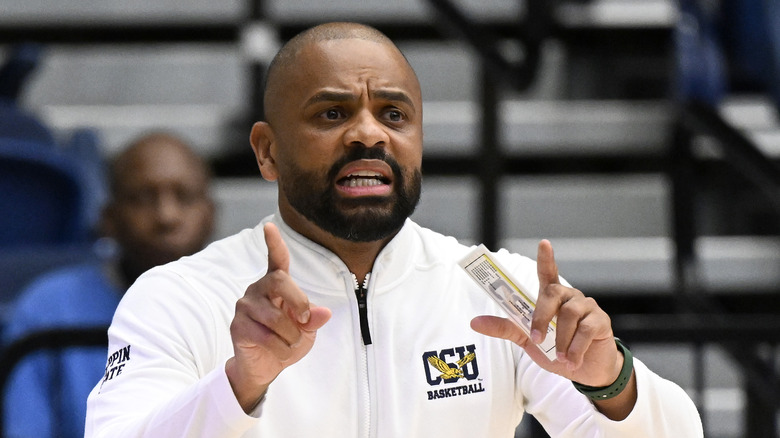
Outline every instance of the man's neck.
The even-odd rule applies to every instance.
[[[348,242],[347,241],[335,242],[337,245],[323,245],[334,253],[345,263],[348,268],[355,276],[361,285],[364,281],[366,274],[372,270],[375,261],[378,254],[381,250],[392,237],[380,241],[364,243]],[[338,244],[343,242],[343,246]]]
[[[390,240],[394,237],[397,232],[380,240],[367,242],[356,242],[337,237],[323,230],[310,221],[297,214],[283,214],[282,218],[287,225],[295,231],[312,241],[328,249],[341,259],[347,267],[356,277],[358,281],[362,283],[367,273],[371,271],[375,260],[379,253]]]

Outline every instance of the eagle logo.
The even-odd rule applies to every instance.
[[[452,368],[445,362],[435,355],[430,356],[427,358],[428,362],[442,373],[439,377],[445,379],[462,378],[464,377],[463,366],[475,359],[476,355],[474,352],[471,352],[456,362],[458,368]]]

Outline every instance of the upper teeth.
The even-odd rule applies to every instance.
[[[354,173],[351,173],[346,177],[350,178],[355,177],[369,177],[380,178],[381,176],[382,175],[376,172],[366,170],[362,170]]]
[[[373,186],[382,184],[381,177],[382,179],[382,175],[376,172],[364,170],[348,174],[345,184],[350,187],[365,186]]]
[[[348,179],[345,184],[350,187],[367,186],[373,186],[380,185],[383,183],[377,179]]]

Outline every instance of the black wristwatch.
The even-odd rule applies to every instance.
[[[630,380],[633,370],[633,358],[631,352],[627,346],[625,346],[619,338],[615,337],[615,341],[618,349],[624,356],[624,362],[618,377],[611,385],[603,387],[594,387],[585,385],[572,381],[575,388],[581,393],[595,401],[601,401],[610,399],[620,394],[625,388]]]

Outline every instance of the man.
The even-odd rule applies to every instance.
[[[39,330],[71,327],[108,326],[123,292],[146,270],[196,252],[203,247],[211,235],[214,221],[214,206],[209,193],[210,173],[205,163],[180,139],[167,134],[153,133],[139,138],[115,158],[110,169],[110,198],[102,214],[102,234],[117,241],[119,254],[116,260],[68,267],[46,274],[32,283],[20,296],[15,306],[7,331],[7,343]],[[105,370],[105,348],[80,348],[56,353],[39,353],[22,362],[14,373],[6,396],[5,411],[6,437],[83,437],[87,395]]]
[[[105,234],[115,239],[121,252],[119,267],[126,287],[133,283],[137,277],[150,268],[161,265],[198,251],[209,241],[214,227],[215,206],[210,193],[211,172],[206,163],[180,138],[160,132],[147,134],[136,141],[113,161],[109,180],[112,199],[105,208],[103,228]]]
[[[536,416],[553,436],[701,436],[701,422],[691,401],[680,388],[652,373],[638,360],[631,367],[630,352],[619,353],[607,315],[592,300],[559,281],[550,243],[541,242],[537,262],[502,251],[497,256],[523,283],[540,291],[530,339],[509,320],[493,316],[502,312],[457,266],[470,249],[408,220],[420,195],[422,142],[422,98],[417,78],[402,54],[385,36],[372,28],[352,23],[329,23],[309,30],[287,42],[269,67],[265,98],[267,120],[254,125],[250,138],[262,176],[279,184],[279,210],[257,227],[214,243],[192,258],[149,271],[134,284],[120,305],[110,331],[108,374],[89,395],[87,437],[303,437],[396,437],[400,436],[511,437],[524,411]],[[549,361],[536,346],[554,314],[557,318],[557,360]],[[608,399],[592,402],[571,384],[574,380],[592,393],[609,390]]]

